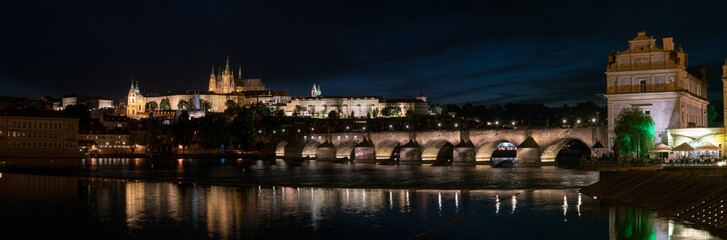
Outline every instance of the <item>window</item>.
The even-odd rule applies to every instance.
[[[640,92],[646,92],[646,80],[641,80],[640,83]]]
[[[646,111],[643,113],[647,116],[650,116],[650,111],[646,110],[648,111]]]

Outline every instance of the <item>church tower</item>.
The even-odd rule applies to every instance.
[[[316,97],[318,92],[315,84],[313,84],[313,87],[311,91],[311,95],[312,97]]]
[[[209,81],[209,89],[207,89],[211,92],[216,92],[217,90],[217,85],[216,78],[214,70],[214,66],[213,64]]]
[[[127,104],[126,113],[127,117],[137,119],[144,115],[145,111],[145,100],[141,93],[137,82],[135,86],[135,82],[132,80],[131,86],[128,93],[127,98]]]

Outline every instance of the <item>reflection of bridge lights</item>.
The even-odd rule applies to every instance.
[[[438,195],[438,200],[439,214],[441,217],[442,209],[442,203],[441,192],[439,192]]]
[[[577,209],[578,215],[580,218],[581,214],[580,209],[582,202],[581,193],[579,193],[578,196],[578,200]]]
[[[458,210],[459,206],[458,194],[459,193],[455,192],[455,203],[456,209],[454,210]]]
[[[517,204],[517,199],[515,195],[514,194],[511,198],[512,207],[511,214],[514,214]]]
[[[566,216],[567,212],[568,205],[567,201],[567,197],[568,196],[564,195],[563,208],[563,215]],[[567,221],[565,218],[564,221]]]
[[[496,205],[495,203],[496,209],[496,214],[500,214],[499,213],[500,206],[499,195],[496,195]]]

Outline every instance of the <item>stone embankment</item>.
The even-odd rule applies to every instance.
[[[727,220],[725,210],[727,203],[727,177],[705,176],[675,172],[631,170],[603,177],[600,181],[581,189],[582,193],[602,199],[613,200],[656,211],[664,216],[682,219],[709,228],[721,231],[727,231]]]

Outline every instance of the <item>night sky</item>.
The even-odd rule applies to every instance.
[[[612,1],[597,3],[586,1],[425,1],[400,2],[382,1],[281,1],[267,0],[222,2],[193,1],[148,2],[144,1],[16,1],[0,6],[0,84],[0,95],[37,98],[43,95],[59,96],[76,93],[120,99],[126,96],[131,78],[139,81],[142,92],[161,92],[181,90],[207,90],[211,66],[224,65],[227,54],[235,71],[242,65],[244,78],[262,78],[267,87],[277,90],[289,90],[292,96],[308,95],[313,84],[321,85],[324,96],[364,95],[391,98],[413,98],[422,90],[431,103],[462,104],[542,103],[552,106],[588,101],[606,104],[596,95],[605,91],[605,74],[607,57],[611,50],[626,50],[628,41],[641,29],[658,39],[669,35],[689,53],[690,66],[705,64],[708,74],[709,101],[721,100],[720,66],[727,55],[727,2],[701,3],[694,1]]]

